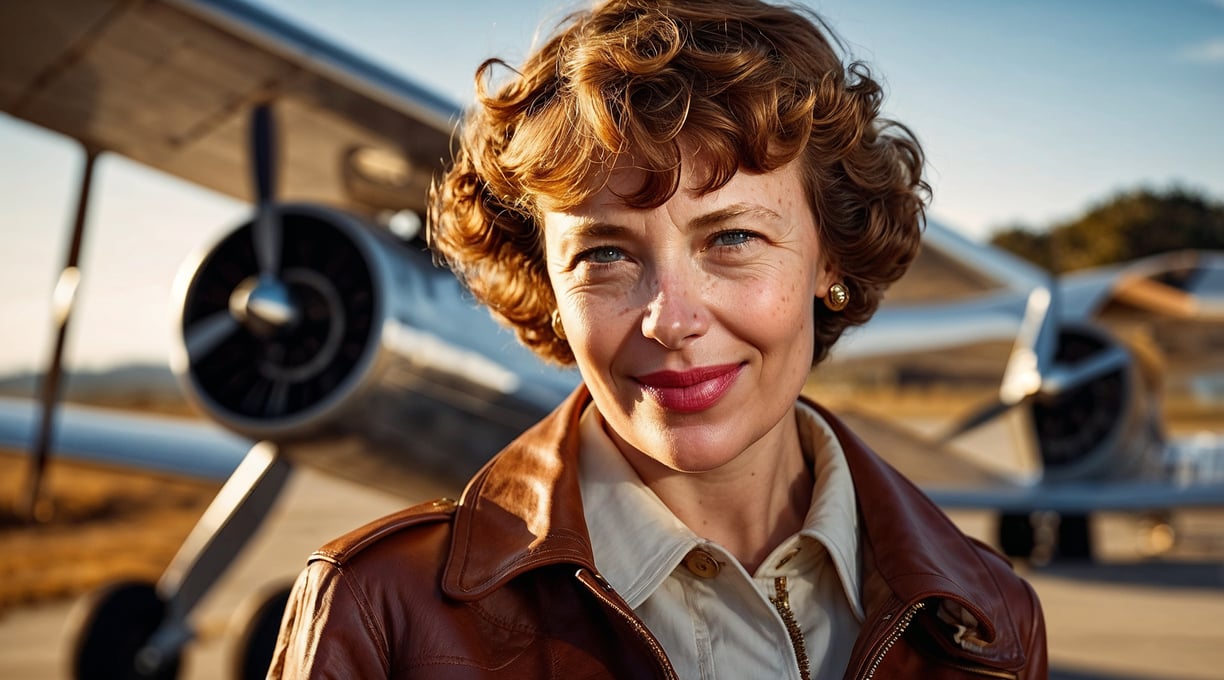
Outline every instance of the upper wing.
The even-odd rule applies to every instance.
[[[887,293],[888,306],[902,306],[914,303],[948,302],[1003,292],[1026,294],[1034,288],[1050,284],[1050,276],[1046,271],[998,247],[976,242],[934,220],[928,220],[923,235],[921,251],[906,273]]]
[[[247,114],[252,105],[274,100],[281,128],[289,131],[278,165],[279,195],[285,199],[318,201],[367,214],[386,209],[422,210],[432,170],[449,154],[449,136],[458,116],[458,107],[404,79],[302,31],[262,11],[235,0],[148,0],[0,2],[0,110],[72,137],[100,150],[111,150],[158,169],[240,199],[251,199],[248,163]]]
[[[997,247],[975,242],[935,221],[927,220],[921,250],[903,277],[889,288],[883,305],[866,326],[850,330],[833,350],[832,357],[844,361],[888,359],[899,360],[932,352],[981,344],[999,345],[999,350],[992,353],[1004,357],[1021,329],[1029,293],[1053,282],[1047,272]]]
[[[1059,280],[1065,298],[1064,313],[1079,318],[1094,316],[1108,317],[1124,314],[1144,314],[1158,318],[1218,323],[1224,321],[1224,253],[1197,251],[1180,251],[1156,255],[1123,264],[1070,273]]]
[[[115,411],[71,405],[66,405],[58,410],[52,442],[57,455],[79,461],[221,481],[228,478],[251,446],[251,442],[211,424],[182,419],[125,414]],[[38,421],[37,403],[27,400],[0,398],[0,448],[28,452]]]

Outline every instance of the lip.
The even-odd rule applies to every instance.
[[[662,407],[669,410],[688,413],[702,411],[713,407],[731,387],[739,375],[742,364],[725,364],[721,365],[700,367],[684,371],[661,371],[638,376],[634,378],[651,397]]]

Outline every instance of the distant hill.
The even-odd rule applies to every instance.
[[[198,415],[189,404],[174,375],[167,366],[152,364],[128,364],[100,370],[68,371],[62,380],[63,397],[66,401],[127,410],[150,411],[183,415]],[[41,372],[25,371],[0,377],[0,395],[24,398],[38,398],[41,382]]]

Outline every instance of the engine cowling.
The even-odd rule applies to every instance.
[[[1051,395],[1036,395],[1030,404],[1029,413],[1045,480],[1052,482],[1119,477],[1141,477],[1158,471],[1160,450],[1163,439],[1153,402],[1153,387],[1147,384],[1133,357],[1122,365]],[[1120,346],[1119,341],[1099,327],[1072,323],[1060,329],[1054,362],[1056,366],[1074,366]]]
[[[226,427],[253,439],[275,441],[290,458],[350,479],[403,493],[424,478],[456,485],[476,470],[487,458],[558,403],[578,381],[575,375],[546,367],[479,308],[451,273],[436,266],[424,247],[405,243],[349,214],[309,203],[277,206],[283,239],[276,286],[267,286],[255,253],[252,222],[240,225],[185,269],[179,284],[181,345],[172,363],[188,394],[203,412]],[[281,290],[286,300],[265,299],[268,290]]]

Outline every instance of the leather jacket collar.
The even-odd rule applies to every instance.
[[[538,567],[565,563],[596,571],[583,512],[578,478],[579,420],[591,397],[582,385],[552,414],[541,421],[486,465],[470,482],[456,510],[452,543],[441,583],[445,595],[461,601],[476,601],[518,575]],[[986,643],[973,654],[1005,668],[1024,661],[1023,641],[1008,610],[1008,601],[980,552],[922,492],[879,458],[840,421],[821,406],[812,404],[834,429],[844,449],[856,489],[864,554],[863,601],[869,621],[885,622],[918,602],[949,601],[969,612],[978,622],[977,638]]]

